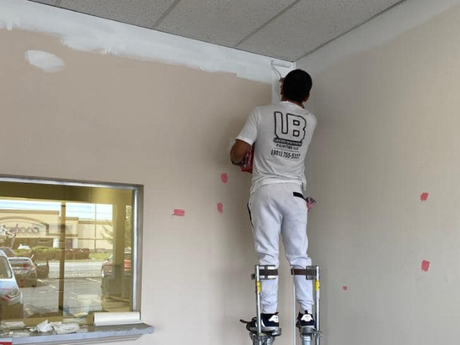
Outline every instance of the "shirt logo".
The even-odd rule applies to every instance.
[[[282,144],[296,146],[302,146],[302,142],[306,134],[305,129],[307,124],[305,119],[301,116],[290,114],[289,113],[285,114],[281,112],[276,111],[274,114],[275,126],[275,137],[274,142],[278,144]]]

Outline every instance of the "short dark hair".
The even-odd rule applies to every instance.
[[[285,98],[298,102],[302,102],[309,96],[312,85],[312,79],[310,75],[306,72],[300,69],[296,69],[288,73],[284,79],[283,86],[283,94]]]

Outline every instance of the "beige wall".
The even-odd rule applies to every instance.
[[[310,215],[309,230],[312,256],[323,268],[324,344],[362,345],[413,344],[458,344],[458,328],[460,312],[458,265],[460,261],[460,201],[458,197],[460,169],[459,153],[460,143],[459,129],[460,49],[458,34],[460,30],[460,7],[456,7],[384,45],[350,57],[330,67],[315,77],[310,107],[318,117],[318,127],[311,147],[310,194],[318,199],[318,206]],[[428,272],[423,272],[420,265],[424,259],[431,262]],[[422,203],[420,195],[425,192],[429,193],[428,199]],[[309,69],[305,62],[298,67]]]
[[[230,138],[235,136],[252,108],[257,105],[270,103],[271,85],[239,79],[235,75],[204,72],[176,66],[77,52],[63,46],[54,37],[18,31],[0,30],[0,93],[1,115],[0,138],[0,160],[3,174],[142,184],[145,188],[142,316],[145,322],[156,326],[156,334],[142,337],[137,344],[232,344],[249,342],[248,336],[238,322],[239,317],[253,317],[253,286],[249,277],[256,259],[245,205],[250,181],[250,175],[241,173],[229,163],[227,149]],[[60,73],[48,74],[28,64],[23,56],[28,49],[44,50],[65,60],[66,68]],[[174,209],[185,209],[185,217],[172,216]],[[220,173],[227,173],[229,177],[227,185],[221,182]],[[223,202],[224,214],[217,213],[217,205]]]

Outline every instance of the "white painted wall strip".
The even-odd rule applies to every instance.
[[[59,37],[64,45],[80,51],[108,54],[136,59],[149,60],[185,66],[211,72],[224,72],[233,73],[242,78],[272,84],[272,61],[285,65],[291,62],[266,57],[176,36],[78,13],[35,3],[24,0],[0,0],[0,29],[12,30],[17,29],[50,34]]]
[[[46,72],[51,73],[55,73],[59,72],[64,69],[65,65],[64,61],[53,54],[47,52],[35,50],[30,50],[25,53],[25,57],[28,62],[32,65]]]
[[[433,17],[455,6],[460,4],[460,0],[407,0],[394,8],[321,48],[309,55],[297,61],[297,67],[305,69],[314,74],[319,73],[329,67],[354,54],[380,46],[396,38],[405,32],[428,21]]]

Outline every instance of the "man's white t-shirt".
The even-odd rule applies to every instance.
[[[297,183],[305,190],[306,186],[305,167],[305,157],[317,123],[316,117],[307,110],[291,102],[284,101],[274,105],[258,107],[253,110],[237,138],[249,144],[254,146],[254,157],[251,193],[255,192],[258,188],[266,184],[277,183]]]

